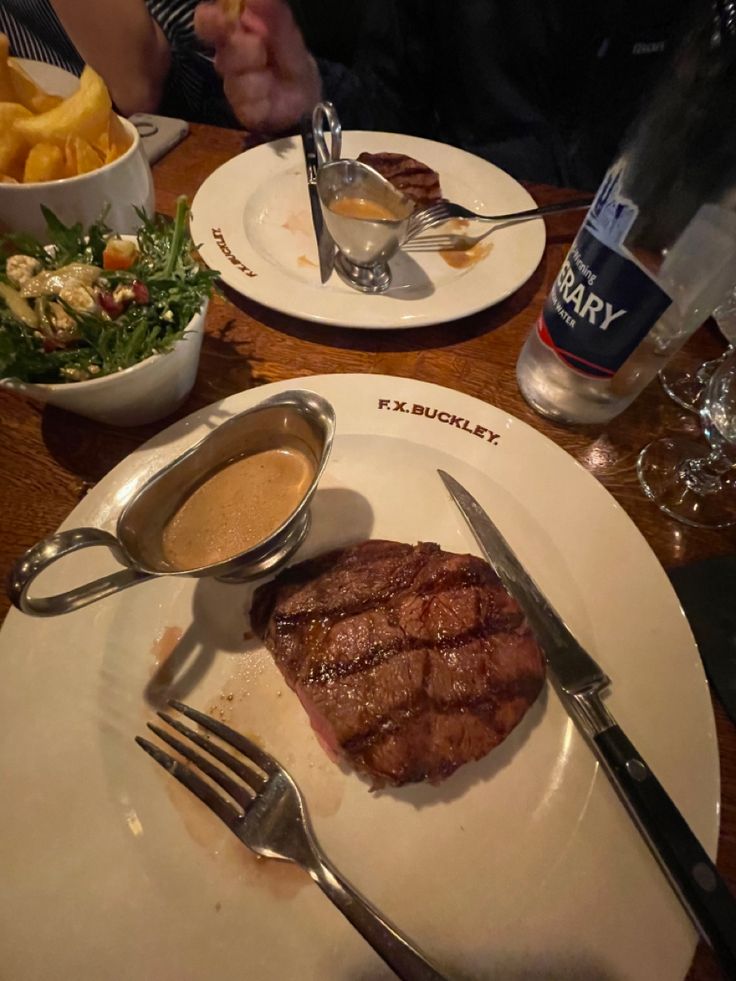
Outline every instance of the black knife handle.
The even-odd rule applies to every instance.
[[[300,126],[308,180],[315,180],[318,167],[318,160],[313,131],[311,115],[303,115],[300,121]]]
[[[736,900],[674,803],[620,727],[613,725],[593,737],[602,758],[618,790],[631,810],[656,856],[682,897],[696,926],[712,948],[728,978],[736,978]]]

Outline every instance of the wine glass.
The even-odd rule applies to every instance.
[[[736,524],[736,386],[736,347],[732,347],[719,362],[706,387],[699,410],[708,446],[683,437],[668,437],[655,440],[642,450],[637,461],[637,473],[645,493],[668,515],[692,526],[718,528]]]
[[[660,381],[666,393],[683,408],[695,412],[699,411],[700,402],[710,379],[719,364],[736,344],[736,286],[726,300],[713,312],[713,316],[729,345],[727,352],[721,357],[704,362],[696,372],[683,372],[671,364],[662,369],[659,373]]]

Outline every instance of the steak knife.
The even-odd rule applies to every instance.
[[[736,901],[703,848],[670,797],[602,702],[599,694],[611,683],[598,664],[582,647],[527,573],[493,522],[472,495],[445,471],[438,470],[439,475],[474,535],[482,551],[503,584],[520,606],[546,658],[551,679],[565,707],[595,751],[615,788],[669,879],[699,932],[711,946],[728,978],[736,977]]]
[[[315,143],[311,117],[303,116],[301,123],[301,135],[305,159],[307,180],[313,226],[317,242],[321,280],[323,284],[327,282],[333,270],[335,247],[334,242],[324,222],[316,181],[318,165],[318,159]]]

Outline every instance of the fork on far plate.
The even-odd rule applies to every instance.
[[[584,197],[500,215],[480,215],[460,205],[444,200],[439,201],[414,213],[409,221],[406,241],[409,241],[428,229],[451,219],[460,219],[498,223],[518,223],[531,220],[551,214],[588,208],[593,200],[591,196]]]
[[[407,981],[442,981],[443,976],[411,942],[345,880],[324,854],[315,838],[303,798],[295,782],[278,761],[246,737],[220,722],[178,701],[170,701],[170,706],[239,753],[237,758],[219,743],[164,712],[157,713],[182,739],[162,727],[149,723],[149,729],[194,766],[176,759],[147,739],[136,737],[136,742],[163,767],[212,810],[245,845],[260,856],[290,861],[303,868],[395,973]],[[192,743],[221,764],[222,769],[192,747]],[[214,789],[215,783],[224,793]],[[209,779],[204,780],[197,770]]]

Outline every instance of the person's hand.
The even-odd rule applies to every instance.
[[[294,126],[305,112],[310,112],[321,97],[321,81],[316,62],[307,49],[300,31],[285,0],[248,0],[248,6],[235,24],[229,22],[217,3],[200,3],[195,12],[194,24],[197,35],[215,50],[215,68],[222,77],[225,94],[236,116],[247,129],[258,132],[281,132]]]

